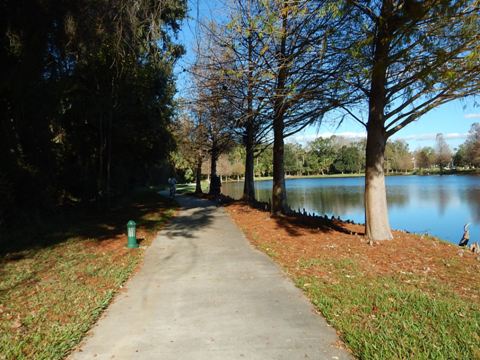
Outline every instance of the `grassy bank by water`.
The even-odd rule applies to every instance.
[[[302,289],[316,307],[338,331],[355,356],[362,359],[480,359],[480,262],[475,255],[456,246],[427,236],[419,236],[398,231],[394,232],[395,240],[370,246],[362,235],[362,226],[336,222],[334,227],[309,220],[285,217],[271,218],[268,213],[253,209],[241,203],[234,203],[227,206],[227,210],[252,243],[279,263],[296,284]]]
[[[177,194],[181,194],[192,193],[195,191],[196,185],[195,183],[188,183],[184,184],[179,184],[176,186],[176,190]],[[203,192],[208,192],[209,187],[209,183],[206,181],[202,181],[201,183],[201,187]]]
[[[39,237],[36,243],[42,243],[42,247],[26,247],[22,250],[6,254],[0,257],[0,359],[62,359],[79,341],[96,320],[115,294],[134,271],[143,257],[143,248],[151,243],[155,234],[174,212],[174,204],[165,200],[153,191],[140,192],[108,211],[78,214],[70,222],[56,223],[54,218],[46,227],[50,230]],[[126,249],[125,223],[130,219],[134,219],[138,225],[137,236],[140,240],[141,249]],[[35,236],[35,231],[29,231],[30,236]]]
[[[445,170],[441,171],[438,169],[432,169],[424,170],[418,169],[418,170],[406,172],[390,172],[386,173],[386,176],[399,176],[418,175],[422,175],[426,176],[431,175],[480,175],[480,169],[463,169]],[[308,175],[286,175],[286,179],[297,179],[334,178],[357,177],[364,177],[364,173],[353,173],[347,174],[328,174],[320,175],[322,174]],[[259,181],[272,180],[274,177],[269,176],[265,177],[255,177],[255,181]],[[237,180],[232,178],[228,182],[237,182]],[[239,180],[243,182],[243,177]]]

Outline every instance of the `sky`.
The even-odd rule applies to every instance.
[[[457,147],[464,142],[473,123],[480,122],[480,108],[474,107],[474,103],[472,99],[461,100],[450,102],[431,111],[401,130],[392,137],[392,140],[398,139],[405,140],[409,145],[410,150],[414,150],[421,147],[435,145],[435,138],[438,133],[442,133],[445,139],[452,149]],[[340,127],[334,124],[328,124],[328,119],[319,127],[310,127],[303,132],[293,135],[289,141],[294,142],[305,143],[314,139],[319,136],[326,137],[335,134],[335,135],[355,139],[366,138],[365,128],[360,124],[353,120],[346,119]]]
[[[472,123],[480,122],[480,107],[476,107],[473,99],[464,99],[450,102],[429,112],[394,135],[391,140],[399,139],[404,140],[409,144],[410,150],[415,150],[421,147],[435,145],[435,138],[438,133],[442,133],[445,139],[453,150],[465,141]],[[184,21],[182,29],[178,35],[177,41],[184,45],[186,52],[185,56],[176,65],[177,87],[180,96],[186,93],[189,87],[188,73],[182,70],[191,66],[195,58],[196,35],[199,21],[204,23],[209,19],[215,18],[216,20],[225,18],[225,6],[221,0],[188,0],[189,10],[188,19]],[[360,139],[366,137],[365,127],[352,119],[345,119],[341,125],[334,124],[333,116],[327,115],[320,126],[316,125],[307,128],[303,131],[292,136],[285,141],[290,142],[297,142],[303,145],[319,136],[328,137],[332,135],[342,136],[351,139]]]

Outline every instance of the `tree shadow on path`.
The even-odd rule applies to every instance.
[[[182,237],[190,239],[195,238],[195,232],[202,228],[208,227],[213,222],[213,214],[216,210],[216,206],[201,204],[195,202],[195,205],[182,206],[183,213],[182,215],[178,215],[168,224],[164,230],[164,235],[171,239],[178,237]],[[202,200],[200,201],[207,202],[206,200]]]

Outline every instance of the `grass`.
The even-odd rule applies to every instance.
[[[268,244],[259,244],[258,247],[265,253],[266,253],[269,257],[274,258],[278,257],[278,255],[276,251],[270,248]]]
[[[450,175],[454,174],[461,175],[461,174],[468,175],[474,175],[479,174],[479,169],[465,169],[445,170],[441,171],[438,169],[421,169],[412,171],[404,172],[387,172],[385,176],[392,176],[425,175]],[[333,178],[356,177],[363,177],[366,175],[363,173],[347,173],[343,174],[339,173],[340,174],[331,174],[295,175],[286,175],[287,180],[288,179],[319,178]],[[255,181],[260,181],[271,180],[274,178],[271,176],[267,176],[265,177],[255,177]],[[233,180],[229,182],[237,182]]]
[[[294,280],[331,324],[343,335],[343,339],[354,354],[361,359],[480,359],[480,307],[478,301],[460,297],[448,285],[432,277],[427,278],[412,274],[382,275],[368,273],[358,264],[356,258],[347,258],[338,259],[307,258],[298,260],[299,273],[293,274]],[[301,275],[309,272],[316,275]],[[459,261],[453,258],[450,262]],[[324,277],[318,274],[329,274]]]
[[[181,194],[190,193],[194,192],[196,187],[195,183],[189,183],[185,184],[179,184],[176,186],[176,190],[177,194]],[[204,193],[208,192],[209,186],[209,185],[208,181],[204,180],[201,183],[201,188]]]
[[[335,328],[340,331],[346,344],[359,359],[480,359],[480,308],[479,303],[460,297],[445,284],[433,278],[420,277],[414,274],[380,275],[367,274],[354,258],[331,259],[309,258],[298,260],[299,274],[293,274],[296,284],[305,292],[312,302]],[[301,275],[309,272],[316,275]],[[317,274],[328,274],[325,278]]]
[[[25,249],[3,256],[0,260],[0,359],[62,359],[78,343],[133,272],[143,257],[143,249],[125,249],[126,237],[124,233],[126,219],[133,218],[137,220],[138,234],[142,239],[141,245],[148,245],[152,240],[155,233],[173,213],[173,203],[166,202],[153,192],[139,194],[126,203],[103,215],[99,213],[85,217],[79,216],[78,222],[49,235],[43,235],[45,246]],[[50,229],[54,230],[55,226],[51,225]]]
[[[355,355],[362,359],[480,359],[480,313],[478,305],[467,302],[439,284],[434,282],[430,284],[431,293],[420,288],[404,284],[401,278],[395,277],[372,278],[368,276],[338,276],[335,283],[327,283],[316,277],[296,277],[296,284],[305,291],[314,304],[334,327],[342,332],[344,340]]]
[[[337,331],[347,346],[358,359],[457,359],[480,360],[480,263],[475,255],[465,250],[461,253],[458,247],[431,237],[394,231],[395,238],[391,241],[370,246],[364,238],[331,229],[322,230],[314,224],[303,224],[288,217],[272,218],[269,214],[240,203],[228,204],[227,210],[253,245],[279,263],[297,285]],[[359,225],[343,224],[349,229],[358,232]]]

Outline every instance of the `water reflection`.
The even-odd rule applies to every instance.
[[[438,207],[440,215],[444,215],[448,205],[449,204],[450,194],[451,191],[447,190],[442,187],[440,187],[438,193],[438,201],[439,205]]]
[[[471,188],[466,191],[466,197],[468,200],[468,204],[469,204],[472,216],[472,221],[479,223],[480,221],[480,188]]]
[[[480,241],[480,176],[451,176],[396,176],[387,178],[387,199],[391,224],[393,228],[404,229],[414,232],[428,232],[453,242],[457,243],[461,236],[463,224],[471,222],[471,241]],[[364,178],[324,178],[322,179],[287,179],[287,190],[288,204],[294,209],[301,209],[321,215],[336,216],[346,219],[351,219],[357,222],[364,222],[363,198],[364,194]],[[271,181],[256,182],[256,197],[262,201],[268,201],[271,195]],[[222,184],[222,192],[235,198],[240,198],[242,194],[243,182]]]

